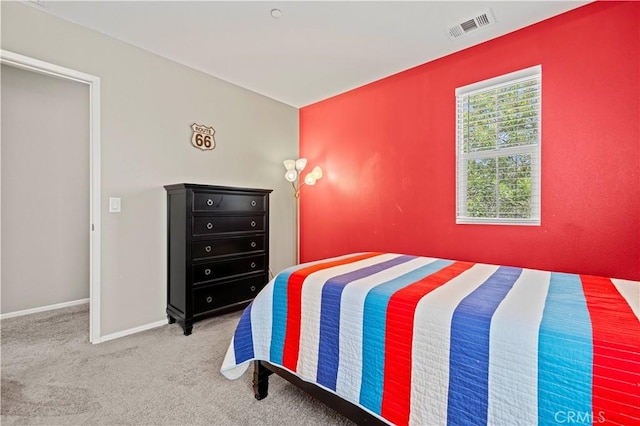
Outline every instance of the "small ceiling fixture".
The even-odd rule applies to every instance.
[[[276,19],[281,17],[283,14],[281,10],[276,8],[272,9],[271,9],[270,13],[272,17]]]

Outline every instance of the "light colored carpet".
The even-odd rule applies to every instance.
[[[257,401],[252,395],[252,368],[236,381],[227,380],[218,371],[241,312],[236,312],[196,323],[192,335],[185,338],[179,325],[172,324],[96,345],[88,343],[88,304],[74,307],[1,320],[1,425],[45,424],[50,425],[329,425],[352,425],[349,421],[277,376],[271,376],[269,394],[265,400]]]

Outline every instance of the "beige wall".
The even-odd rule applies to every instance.
[[[1,71],[1,135],[2,267],[1,314],[89,298],[89,88],[86,84],[56,78],[3,65]],[[84,159],[87,161],[69,161],[73,159]]]
[[[161,320],[166,306],[166,203],[163,185],[182,182],[265,188],[273,189],[271,200],[271,268],[276,272],[293,263],[294,226],[294,205],[290,187],[283,178],[282,160],[298,154],[298,111],[294,108],[191,69],[16,2],[1,2],[2,22],[1,44],[3,49],[100,77],[101,81],[102,263],[101,280],[102,336]],[[216,150],[203,152],[190,145],[192,122],[213,126],[216,130]],[[109,197],[122,197],[122,213],[114,214],[107,211]]]

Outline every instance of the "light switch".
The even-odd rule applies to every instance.
[[[109,200],[109,212],[113,213],[117,213],[121,212],[121,198],[117,197],[110,197]]]

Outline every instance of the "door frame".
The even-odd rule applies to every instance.
[[[100,170],[101,163],[100,152],[101,141],[100,118],[100,78],[95,76],[22,55],[8,50],[0,49],[0,63],[26,70],[42,74],[79,82],[88,85],[90,94],[89,105],[90,110],[89,153],[89,165],[90,187],[89,193],[90,211],[89,219],[90,253],[89,259],[90,311],[89,339],[91,343],[99,343],[101,338],[101,305],[100,301],[101,289],[101,272],[101,193]]]

